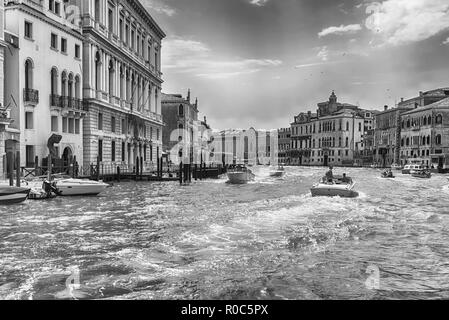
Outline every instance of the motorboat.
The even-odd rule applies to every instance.
[[[396,170],[402,170],[403,168],[402,166],[396,163],[395,163],[391,165],[391,169]]]
[[[30,188],[26,188],[9,186],[0,186],[0,205],[14,204],[23,202],[24,201],[28,198],[30,192]]]
[[[270,177],[281,177],[285,174],[285,170],[283,166],[281,165],[276,166],[278,167],[270,167],[270,171],[269,173]]]
[[[328,181],[324,178],[318,183],[314,185],[311,189],[311,193],[313,197],[322,196],[333,197],[354,198],[359,196],[359,193],[354,190],[355,182],[351,178],[347,177],[337,177],[331,180],[333,181]]]
[[[384,178],[388,178],[393,179],[396,177],[394,176],[392,171],[383,171],[381,177]]]
[[[417,171],[424,170],[424,167],[422,165],[418,164],[407,164],[402,170],[402,174],[411,174],[412,171]]]
[[[95,181],[78,179],[68,178],[66,179],[62,178],[60,179],[55,179],[55,185],[57,189],[58,195],[63,196],[95,196],[106,190],[110,186],[103,182],[99,182]]]
[[[245,166],[239,165],[236,166],[228,169],[227,175],[229,180],[228,182],[232,184],[245,184],[255,179],[255,176],[253,172]]]
[[[28,198],[32,200],[42,200],[55,198],[59,194],[59,190],[57,189],[56,184],[53,180],[53,182],[49,182],[48,180],[44,180],[42,181],[38,181],[24,182],[28,185],[27,186],[31,188],[31,190]]]
[[[410,172],[412,176],[413,177],[417,178],[430,179],[432,175],[430,171],[426,170],[414,170]]]

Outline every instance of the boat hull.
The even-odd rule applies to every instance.
[[[102,183],[95,183],[90,181],[74,180],[70,180],[66,181],[57,181],[56,186],[58,190],[60,196],[96,196],[106,190],[109,185]]]
[[[329,197],[355,198],[359,196],[359,193],[353,190],[350,186],[344,185],[345,186],[331,185],[320,184],[311,188],[311,193],[313,197],[320,197],[324,196]]]
[[[270,177],[282,177],[284,175],[284,171],[273,171],[269,173]]]
[[[410,170],[411,171],[410,169],[403,169],[402,172],[402,174],[407,175],[411,174]]]
[[[30,192],[30,189],[26,188],[10,187],[0,187],[0,205],[4,205],[15,204],[23,202],[27,199]]]
[[[228,182],[232,184],[246,184],[251,181],[252,181],[255,179],[255,175],[249,172],[232,172],[227,174],[229,180]]]

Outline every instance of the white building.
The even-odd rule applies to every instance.
[[[4,178],[4,172],[6,165],[6,157],[5,140],[7,139],[7,135],[6,131],[9,124],[9,115],[6,108],[4,104],[4,51],[6,47],[6,43],[4,41],[4,5],[3,1],[0,1],[0,179]]]
[[[134,166],[138,160],[143,166],[153,167],[157,158],[162,156],[162,135],[161,96],[162,74],[160,70],[161,60],[161,42],[165,34],[138,0],[115,1],[93,0],[80,1],[84,42],[83,48],[84,66],[84,99],[89,111],[84,126],[84,166],[97,162],[97,157],[106,166]]]
[[[82,34],[77,20],[72,17],[68,3],[56,0],[16,0],[14,1],[5,1],[5,39],[9,46],[5,53],[5,77],[9,80],[5,81],[5,101],[11,108],[11,117],[13,121],[9,126],[9,130],[16,130],[16,140],[10,139],[9,149],[20,149],[22,167],[34,167],[37,155],[39,167],[49,153],[48,140],[54,133],[63,137],[56,147],[57,156],[67,162],[74,156],[81,165],[83,161],[83,119],[86,114],[83,108],[82,97]]]
[[[267,130],[257,130],[251,127],[249,130],[231,129],[218,132],[213,132],[213,142],[210,147],[213,154],[213,162],[217,164],[222,164],[227,165],[238,164],[261,165],[277,163],[278,135],[276,130],[271,131]]]

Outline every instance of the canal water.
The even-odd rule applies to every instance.
[[[44,202],[27,202],[21,205],[0,207],[0,299],[398,299],[424,299],[449,298],[449,183],[444,175],[434,175],[431,180],[420,180],[399,174],[396,180],[380,179],[380,171],[372,169],[345,169],[357,183],[356,189],[361,195],[358,199],[312,198],[309,189],[324,173],[324,168],[287,168],[286,176],[280,179],[270,178],[266,166],[255,169],[257,176],[255,183],[239,186],[226,184],[226,178],[197,182],[181,188],[178,183],[118,183],[99,197],[58,198]],[[334,173],[341,174],[343,169],[336,169]]]

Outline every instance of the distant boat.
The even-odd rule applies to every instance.
[[[381,177],[383,178],[387,178],[394,179],[395,177],[391,171],[383,171]]]
[[[391,169],[396,170],[402,170],[403,167],[400,165],[395,163],[391,165]]]
[[[56,179],[55,184],[58,191],[58,195],[63,196],[95,196],[106,190],[109,186],[108,184],[101,182],[93,181],[89,180],[75,179],[69,178],[71,179]]]
[[[413,177],[417,178],[430,179],[432,175],[430,171],[424,170],[414,170],[410,172],[412,176]]]
[[[13,187],[9,186],[0,186],[0,205],[4,205],[20,203],[26,200],[27,199],[30,192],[30,188]]]
[[[249,170],[246,166],[240,165],[238,165],[229,169],[228,170],[227,175],[229,180],[228,182],[232,184],[245,184],[255,179],[255,176],[250,169]]]
[[[281,165],[276,166],[278,167],[270,167],[270,174],[269,172],[270,177],[281,177],[285,174],[285,170],[283,166]]]
[[[355,184],[351,178],[347,177],[344,180],[343,177],[337,177],[331,182],[327,182],[325,178],[321,181],[313,186],[311,189],[311,193],[313,197],[324,196],[331,197],[335,197],[337,196],[345,198],[354,198],[359,196],[359,193],[354,190]]]

